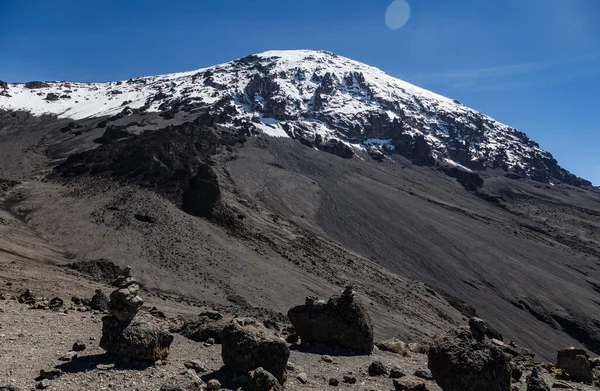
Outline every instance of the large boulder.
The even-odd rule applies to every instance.
[[[106,316],[102,318],[103,325],[100,346],[110,354],[118,356],[127,357],[133,360],[148,361],[154,361],[166,359],[169,354],[169,349],[173,339],[173,335],[150,323],[138,320],[128,323],[123,323],[113,316]]]
[[[428,366],[437,384],[445,391],[511,391],[511,370],[508,357],[504,352],[488,340],[480,341],[476,340],[468,328],[458,328],[441,337],[434,339],[428,353]]]
[[[221,343],[222,338],[221,336],[223,329],[230,323],[222,319],[216,319],[205,314],[202,314],[194,319],[185,322],[180,333],[187,338],[199,342],[205,342],[212,338],[215,343]]]
[[[589,357],[585,350],[572,347],[564,349],[558,351],[557,356],[557,362],[556,366],[566,372],[571,380],[589,383],[593,383],[593,375],[588,361]]]
[[[349,286],[341,296],[333,296],[327,303],[308,297],[305,304],[289,309],[288,316],[296,331],[303,342],[316,342],[343,347],[362,354],[370,354],[373,348],[373,327],[367,310],[357,298]]]
[[[246,373],[261,367],[272,374],[279,382],[280,384],[284,384],[287,378],[286,366],[290,354],[289,349],[285,341],[277,337],[273,334],[260,323],[250,318],[239,318],[232,321],[222,332],[222,356],[224,364],[238,371]]]

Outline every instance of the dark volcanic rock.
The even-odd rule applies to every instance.
[[[198,168],[197,174],[189,180],[188,186],[184,191],[182,197],[182,210],[192,215],[202,217],[211,217],[218,202],[221,196],[217,176],[210,166],[206,165]]]
[[[305,305],[297,306],[289,310],[288,316],[295,329],[301,338],[302,342],[318,342],[343,347],[362,354],[370,354],[373,348],[373,329],[369,315],[365,308],[355,296],[351,290],[347,289],[341,296],[334,296],[326,303],[308,297]]]
[[[24,87],[30,89],[35,89],[46,88],[50,86],[49,84],[44,82],[38,81],[33,81],[31,82],[25,83]]]
[[[106,316],[102,318],[103,327],[102,330],[102,337],[100,341],[100,347],[107,351],[107,353],[118,356],[127,357],[134,360],[147,361],[153,361],[162,360],[168,357],[170,346],[173,340],[173,336],[169,333],[152,324],[146,322],[134,321],[128,324],[121,322],[114,316]]]
[[[476,317],[469,318],[469,327],[472,334],[474,338],[481,341],[485,339],[486,337],[492,339],[496,339],[503,342],[503,337],[498,331],[494,329],[484,320]]]
[[[388,370],[385,366],[381,361],[374,361],[368,368],[368,372],[370,376],[383,376],[387,374]]]
[[[217,343],[221,343],[223,329],[230,324],[222,319],[214,319],[209,316],[201,315],[195,319],[185,322],[180,333],[187,338],[199,342],[205,342],[212,338]]]
[[[8,87],[8,83],[4,81],[0,80],[0,88],[5,89],[9,88]]]
[[[290,352],[286,343],[281,339],[273,335],[269,330],[253,319],[245,318],[243,319],[235,319],[223,330],[222,337],[222,356],[224,364],[231,367],[236,370],[245,373],[261,367],[272,374],[283,385],[287,378],[287,373],[286,368]]]
[[[97,289],[94,296],[91,298],[90,307],[94,310],[103,311],[107,311],[108,309],[108,305],[109,299],[106,294],[105,294],[99,289]]]
[[[487,341],[477,341],[467,328],[459,328],[433,341],[428,353],[428,365],[437,384],[445,391],[509,391],[511,386],[511,372],[507,356],[498,348]]]
[[[564,371],[568,374],[569,378],[575,381],[579,381],[589,383],[593,383],[593,375],[588,360],[589,356],[583,349],[571,348],[558,350],[557,357],[557,361],[556,366]]]
[[[51,101],[56,101],[60,99],[59,95],[58,95],[54,93],[48,93],[44,100]]]
[[[250,391],[283,391],[284,389],[282,385],[278,381],[272,374],[262,368],[258,368],[248,373],[248,387]]]
[[[105,259],[99,259],[97,260],[89,260],[72,263],[67,265],[67,267],[85,274],[97,281],[106,282],[111,282],[123,274],[123,270],[112,262]]]
[[[549,387],[540,375],[537,367],[534,367],[531,374],[527,379],[527,387],[526,391],[550,391]]]

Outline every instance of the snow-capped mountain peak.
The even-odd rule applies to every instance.
[[[211,107],[223,125],[242,126],[274,136],[296,138],[303,142],[345,157],[351,157],[355,148],[367,149],[376,156],[387,153],[400,153],[417,164],[428,165],[447,163],[469,170],[500,169],[545,182],[558,181],[580,186],[590,184],[562,169],[552,157],[523,133],[450,99],[397,79],[374,67],[325,51],[293,50],[289,51],[271,51],[249,56],[227,63],[193,71],[104,83],[36,82],[21,84],[0,83],[0,109],[27,110],[35,114],[49,113],[75,119],[111,115],[122,111],[125,106],[150,111],[184,111],[202,107]]]

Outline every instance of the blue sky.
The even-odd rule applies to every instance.
[[[522,130],[548,150],[569,170],[600,185],[600,128],[598,117],[600,102],[600,0],[409,0],[410,16],[404,27],[393,30],[386,23],[386,12],[392,0],[309,0],[295,1],[251,0],[172,0],[168,1],[80,0],[1,0],[0,5],[0,79],[8,81],[53,80],[102,81],[196,69],[271,49],[324,49],[376,66],[392,75],[460,101],[501,121]]]

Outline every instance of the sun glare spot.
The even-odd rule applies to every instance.
[[[388,7],[385,16],[385,20],[386,24],[390,29],[394,30],[402,28],[407,22],[410,16],[410,5],[404,0],[394,0]]]

